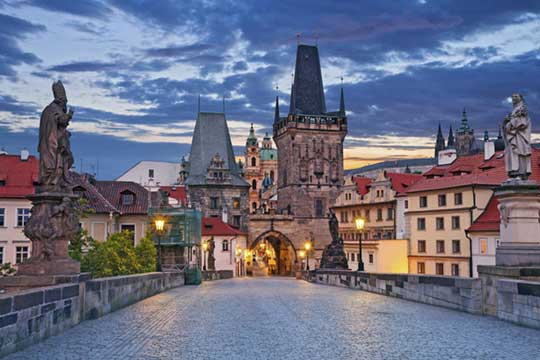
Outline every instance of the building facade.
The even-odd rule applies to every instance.
[[[156,161],[140,161],[127,170],[115,180],[120,181],[134,182],[149,188],[159,188],[159,186],[173,186],[179,184],[182,165],[180,161],[178,163],[174,162]]]
[[[500,239],[500,213],[498,209],[498,200],[494,195],[488,203],[484,211],[473,223],[466,231],[468,236],[471,240],[472,246],[471,254],[472,258],[473,273],[473,277],[478,277],[478,265],[483,265],[492,266],[496,264],[496,248],[498,247]]]
[[[243,231],[247,231],[248,222],[247,217],[249,213],[249,185],[241,176],[239,167],[236,162],[227,124],[224,113],[199,112],[198,114],[191,147],[189,162],[185,183],[191,205],[202,212],[202,217],[217,217],[222,218],[229,224]]]
[[[250,185],[249,195],[250,211],[255,212],[259,209],[265,211],[271,207],[271,203],[265,193],[272,192],[278,177],[278,157],[277,150],[273,146],[273,142],[267,132],[260,145],[257,138],[252,123],[246,143],[244,169],[244,178]]]

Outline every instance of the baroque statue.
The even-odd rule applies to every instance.
[[[80,229],[75,203],[76,196],[70,186],[69,171],[73,164],[73,157],[70,146],[70,133],[67,129],[73,116],[73,110],[67,108],[67,97],[63,84],[58,80],[52,86],[54,101],[46,107],[41,114],[38,151],[40,156],[39,163],[39,184],[36,188],[36,193],[27,197],[32,201],[31,215],[25,226],[24,233],[32,242],[32,253],[30,259],[19,265],[18,274],[25,275],[42,275],[75,274],[80,272],[80,264],[69,257],[68,250],[69,241]]]
[[[329,230],[330,234],[332,238],[332,242],[326,246],[323,252],[320,264],[320,268],[325,269],[348,269],[348,263],[345,252],[344,253],[343,241],[339,235],[339,222],[336,215],[334,211],[330,210],[330,213],[328,214]]]
[[[523,96],[516,92],[512,97],[513,110],[507,116],[503,122],[502,127],[505,146],[505,160],[506,170],[510,178],[518,178],[526,181],[531,173],[531,122]]]

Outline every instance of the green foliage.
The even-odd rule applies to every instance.
[[[86,251],[90,246],[94,240],[89,236],[88,231],[81,228],[74,236],[71,240],[68,247],[69,256],[73,259],[81,262],[83,256]]]
[[[157,250],[153,240],[152,239],[152,233],[148,232],[145,237],[141,239],[139,245],[137,245],[135,249],[139,263],[140,263],[142,272],[150,272],[155,271],[156,268]]]
[[[16,273],[16,269],[14,269],[11,265],[11,263],[0,264],[0,277],[9,276],[13,275]]]
[[[94,240],[90,240],[88,253],[81,258],[81,271],[91,273],[94,278],[124,275],[155,271],[156,263],[156,249],[152,240],[149,234],[141,240],[140,244],[136,247],[133,246],[133,232],[123,231],[125,232],[112,234],[105,242],[99,242]]]

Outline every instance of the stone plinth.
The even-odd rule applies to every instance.
[[[500,237],[501,237],[500,244],[496,251],[496,266],[516,266],[520,267],[529,266],[536,266],[540,265],[540,186],[531,181],[509,180],[496,190],[495,194],[499,201],[499,209],[501,214]]]

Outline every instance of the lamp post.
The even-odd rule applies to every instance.
[[[236,261],[235,259],[237,271],[237,276],[242,276],[241,271],[241,261],[242,249],[239,247],[237,247],[235,251],[235,252]]]
[[[164,230],[165,220],[161,218],[156,218],[154,221],[156,231],[158,239],[157,260],[156,269],[157,273],[162,271],[161,256],[161,234]]]
[[[207,242],[203,242],[202,246],[203,248],[203,271],[206,271],[206,253],[208,248],[208,244]]]
[[[311,250],[312,246],[311,240],[310,242],[309,240],[304,243],[304,247],[306,256],[306,270],[308,271],[310,270],[309,263],[309,251]]]
[[[362,232],[364,228],[365,224],[365,219],[361,217],[359,217],[355,219],[355,221],[356,229],[360,232],[359,241],[358,265],[358,270],[356,271],[364,271],[364,264],[362,258]]]
[[[299,253],[299,258],[300,256],[302,263],[304,258],[306,254],[304,250],[300,250]],[[302,269],[303,271],[303,267],[302,265]]]

